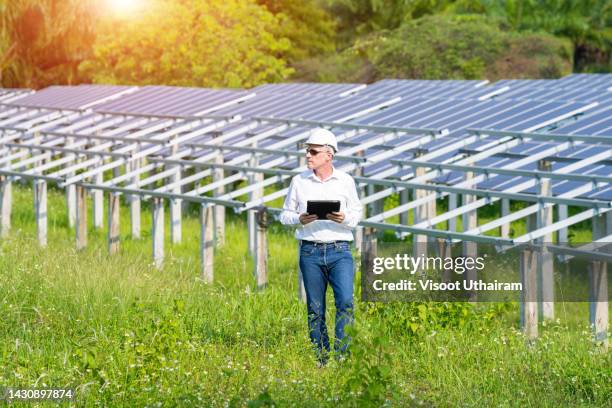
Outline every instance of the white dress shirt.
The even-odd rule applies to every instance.
[[[356,227],[362,216],[362,205],[358,196],[354,180],[349,174],[334,168],[330,177],[323,181],[311,170],[307,170],[293,177],[288,191],[280,218],[281,223],[288,225],[299,225],[295,234],[296,239],[320,242],[345,241],[353,241],[352,229]],[[307,200],[340,200],[340,211],[345,214],[344,222],[340,223],[329,220],[317,220],[303,226],[299,220],[300,214],[307,212]]]

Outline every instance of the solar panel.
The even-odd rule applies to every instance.
[[[85,137],[73,144],[65,137],[44,139],[57,145],[88,149],[96,146],[86,135],[147,138],[169,143],[157,145],[151,142],[132,143],[128,141],[106,142],[105,152],[129,154],[144,150],[147,155],[166,156],[178,153],[168,144],[180,142],[178,157],[208,161],[219,155],[216,149],[190,148],[189,143],[219,142],[226,146],[252,146],[297,150],[311,128],[319,121],[330,122],[334,121],[382,127],[409,127],[450,130],[450,134],[439,135],[424,129],[422,135],[417,136],[390,130],[357,130],[336,125],[332,129],[338,136],[341,153],[365,151],[365,156],[373,161],[364,168],[365,176],[408,179],[414,170],[407,166],[401,169],[389,159],[419,159],[440,163],[467,163],[476,158],[475,166],[536,171],[539,159],[552,158],[553,172],[567,171],[569,165],[576,174],[612,175],[608,145],[584,143],[578,138],[572,142],[541,141],[509,132],[546,132],[583,135],[611,135],[610,75],[573,75],[557,80],[509,80],[489,84],[485,81],[384,80],[365,87],[358,84],[269,84],[248,91],[151,86],[142,88],[93,86],[53,87],[23,98],[23,104],[0,105],[0,123],[68,134],[80,133]],[[536,179],[529,175],[492,174],[486,178],[477,172],[477,188],[536,194],[540,191]],[[612,195],[610,186],[597,186],[574,177],[566,180],[552,179],[553,193],[576,197],[606,199]],[[258,164],[266,168],[293,169],[299,164],[296,157],[286,157],[281,154],[262,154]],[[465,172],[453,169],[430,181],[434,183],[464,185]],[[243,118],[233,123],[174,119],[210,114]],[[246,165],[250,156],[242,151],[223,151],[225,163]],[[26,157],[30,167],[39,159],[25,149],[16,149],[15,158]],[[498,129],[506,132],[474,135],[468,132],[469,128]],[[155,175],[148,174],[144,177],[164,179],[173,168],[167,167]],[[37,144],[41,134],[32,132],[23,139]],[[78,169],[77,177],[92,171],[91,165]],[[44,165],[64,160],[67,155],[59,154]],[[53,109],[89,109],[82,112],[60,112]],[[196,178],[208,176],[207,170],[196,170]],[[245,175],[239,172],[229,178],[234,181]],[[291,120],[312,120],[311,125]],[[284,119],[280,121],[266,120],[267,116]],[[71,164],[78,166],[87,160]]]
[[[258,94],[302,94],[313,95],[336,96],[346,96],[356,92],[366,87],[366,85],[364,84],[313,83],[286,83],[282,84],[269,84],[261,85],[250,90]]]
[[[297,119],[305,119],[325,121],[336,121],[363,111],[374,105],[385,105],[391,100],[387,98],[372,98],[359,95],[340,97],[334,96],[291,94],[261,94],[236,107],[222,109],[217,112],[219,114],[240,115],[246,118],[258,116]]]
[[[0,103],[10,103],[16,100],[33,93],[33,91],[28,89],[6,88],[0,88]]]
[[[13,105],[25,107],[40,108],[59,109],[76,110],[89,108],[107,100],[117,98],[125,94],[135,91],[137,87],[121,86],[97,85],[80,85],[78,86],[53,86],[49,87],[27,96],[18,99],[12,102]]]
[[[472,81],[446,80],[382,80],[368,86],[359,93],[373,96],[380,96],[393,97],[397,96],[406,97],[429,96],[435,97],[443,91],[448,97],[454,93],[459,94],[467,90],[473,91],[485,85],[487,81],[476,80]]]
[[[553,130],[554,133],[567,134],[601,135],[612,136],[612,105],[598,107],[578,117],[577,120]]]
[[[162,86],[146,86],[119,99],[95,106],[96,111],[109,113],[172,116],[185,117],[203,115],[231,106],[255,96],[252,92],[237,90],[194,88]]]

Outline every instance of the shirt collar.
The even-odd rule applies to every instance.
[[[317,177],[312,169],[310,172],[310,173],[309,177],[321,182],[326,182],[334,178],[338,179],[339,178],[334,166],[332,166],[332,173],[325,181],[321,180],[318,176]]]

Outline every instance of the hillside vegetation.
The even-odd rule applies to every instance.
[[[263,83],[287,81],[373,81],[380,78],[554,78],[573,72],[609,72],[612,42],[612,6],[605,0],[568,1],[548,0],[523,1],[519,0],[248,0],[208,1],[134,0],[125,2],[84,0],[6,0],[0,3],[0,85],[4,87],[28,87],[38,89],[52,84],[107,83],[144,85],[151,84],[215,87],[252,87]]]

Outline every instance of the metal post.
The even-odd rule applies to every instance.
[[[357,225],[354,230],[353,234],[355,247],[357,252],[361,253],[363,239],[364,229],[362,226]],[[358,176],[364,176],[364,166],[359,165],[354,173]],[[365,192],[364,188],[360,187],[357,182],[357,192],[360,199],[362,199]],[[355,153],[356,156],[363,157],[365,151],[361,150]],[[303,287],[303,282],[300,281],[300,282]],[[305,291],[304,293],[304,302],[305,300]],[[306,160],[304,156],[304,161]],[[298,250],[299,252],[299,245]]]
[[[87,245],[87,192],[85,188],[80,185],[76,185],[76,196],[77,202],[76,211],[76,249],[79,250],[84,249]]]
[[[93,220],[94,228],[101,229],[103,226],[104,221],[103,217],[104,207],[104,192],[101,190],[92,190],[93,204]],[[93,178],[94,184],[101,184],[103,181],[103,173],[97,173]],[[99,163],[102,164],[104,160],[100,159]]]
[[[153,217],[152,240],[153,258],[155,266],[159,269],[161,269],[164,261],[164,202],[162,198],[158,197],[153,197]]]
[[[436,217],[437,215],[437,200],[435,199],[430,201],[429,201],[427,205],[427,219],[432,219]],[[428,237],[428,242],[431,243],[435,243],[436,241],[434,237]]]
[[[108,243],[109,253],[112,255],[116,254],[119,250],[120,234],[120,196],[118,193],[110,192],[109,194],[108,217]]]
[[[11,226],[12,195],[12,183],[8,177],[4,176],[0,176],[0,237],[4,237],[8,236]]]
[[[599,261],[591,261],[589,265],[589,315],[590,323],[593,329],[594,336],[594,340],[603,347],[606,351],[609,343],[608,336],[608,320],[609,322],[608,296],[607,262]],[[593,241],[606,236],[609,231],[607,227],[608,216],[600,215],[593,218]]]
[[[182,199],[169,199],[170,212],[171,234],[171,242],[174,244],[179,244],[182,239],[182,222],[181,218],[182,206]]]
[[[129,200],[130,204],[131,235],[133,239],[138,239],[141,235],[141,200],[139,195],[134,194],[130,196]],[[131,166],[133,171],[136,172],[140,167],[140,159],[138,159],[133,161]],[[137,174],[132,177],[131,182],[137,189],[140,176]]]
[[[36,180],[34,183],[34,200],[38,242],[41,247],[45,247],[47,243],[47,184],[45,180]]]
[[[538,315],[537,292],[537,253],[531,249],[525,249],[521,252],[520,259],[520,270],[523,289],[522,291],[520,308],[521,326],[529,341],[533,341],[538,335]]]
[[[504,217],[510,213],[510,203],[509,199],[502,199],[501,202],[501,213],[502,217]],[[500,226],[500,236],[503,238],[508,238],[510,233],[510,223],[507,223]]]
[[[477,227],[477,214],[476,210],[472,210],[463,214],[462,217],[463,231],[467,231]],[[463,257],[475,259],[478,255],[477,246],[476,242],[463,241],[462,245],[463,247]],[[467,281],[477,281],[477,270],[474,268],[468,268],[466,272],[465,279]],[[476,201],[476,196],[469,194],[463,194],[463,205],[466,205]],[[474,173],[469,171],[465,173],[465,179],[469,188],[473,186],[469,183],[474,177]],[[476,300],[477,294],[474,290],[469,293],[469,300],[472,301]]]
[[[399,202],[400,206],[405,204],[409,202],[410,201],[409,194],[409,189],[405,189],[399,192]],[[409,212],[407,211],[399,214],[399,223],[403,225],[408,225],[409,221]]]
[[[303,154],[299,156],[298,157],[298,167],[305,167],[307,164],[306,156],[307,155]],[[299,151],[303,151],[302,148],[303,148],[302,143],[301,141],[296,143],[296,150]]]
[[[441,238],[437,238],[439,256],[443,259],[452,258],[452,243],[446,240]],[[442,282],[450,282],[452,279],[452,275],[453,269],[444,268],[442,278]],[[446,262],[443,263],[446,264]]]
[[[554,291],[553,254],[546,249],[546,244],[552,244],[554,234],[550,233],[537,240],[539,242],[545,244],[538,253],[539,260],[538,265],[539,286],[541,287],[541,305],[540,309],[543,319],[554,320]],[[543,228],[553,224],[553,206],[545,206],[542,202],[537,213],[537,228]],[[539,193],[542,196],[552,196],[552,187],[550,178],[541,178]],[[543,171],[550,172],[552,168],[552,163],[545,160],[540,160],[538,164],[538,170]]]
[[[267,264],[268,250],[268,246],[267,242],[266,231],[269,219],[266,207],[259,207],[257,211],[257,230],[256,237],[255,260],[255,270],[254,272],[258,289],[263,289],[267,286],[268,278]]]
[[[256,210],[249,210],[247,213],[248,235],[248,245],[249,253],[254,259],[255,255],[255,251],[256,229],[257,228],[256,221]],[[251,173],[248,178],[251,185],[257,184],[263,181],[264,177],[263,173]],[[263,188],[258,188],[249,193],[249,202],[263,197]],[[251,167],[258,167],[258,159],[254,153],[251,157],[249,165]]]
[[[204,204],[200,206],[200,251],[201,273],[201,278],[205,283],[213,283],[214,271],[214,210],[212,205]]]
[[[565,227],[558,230],[557,241],[560,244],[566,244],[569,242],[568,239],[568,229],[569,228]],[[568,207],[567,205],[559,204],[558,207],[558,220],[562,220],[567,218],[568,216]]]
[[[451,211],[457,208],[457,194],[450,193],[449,196],[448,205],[449,211]],[[457,217],[453,217],[448,220],[448,229],[451,231],[457,231]]]
[[[413,254],[414,258],[422,256],[427,257],[428,250],[427,245],[428,239],[426,235],[414,234],[413,237]],[[416,224],[428,220],[429,204],[425,203],[416,207],[414,210],[414,223]],[[414,200],[418,200],[428,195],[427,190],[419,189],[414,189],[413,196]],[[424,176],[427,171],[425,167],[416,167],[414,171],[416,178]],[[420,153],[414,156],[418,157],[422,155]]]
[[[216,205],[214,208],[215,234],[215,241],[217,246],[223,246],[225,242],[225,207],[221,205]],[[221,168],[215,168],[213,171],[213,182],[222,182],[224,175],[224,170]],[[225,190],[224,184],[214,189],[214,196],[218,197],[224,194]],[[224,158],[220,151],[213,161],[217,164],[224,164]]]
[[[74,184],[66,185],[65,192],[66,196],[67,210],[68,224],[70,228],[75,227],[76,215],[76,188]]]
[[[76,187],[74,184],[68,184],[65,188],[67,211],[68,224],[69,228],[73,228],[75,226],[76,218]],[[65,141],[65,145],[68,146],[72,145],[74,142],[74,138],[68,137]],[[63,156],[67,157],[74,158],[77,156],[72,153],[68,153]],[[74,176],[74,172],[67,174],[68,177]],[[73,164],[70,161],[69,164]]]
[[[182,200],[178,199],[170,199],[169,201],[170,211],[171,241],[174,245],[180,243],[182,239]],[[179,183],[181,178],[181,166],[175,166],[175,173],[170,178],[170,183]],[[181,193],[181,189],[180,185],[177,185],[172,192],[179,194]],[[174,145],[172,148],[172,155],[175,156],[178,150],[178,145]]]
[[[377,238],[375,229],[371,227],[365,227],[361,253],[361,268],[362,280],[367,276],[368,272],[373,270],[374,260],[377,255]],[[362,296],[365,294],[362,290]]]

